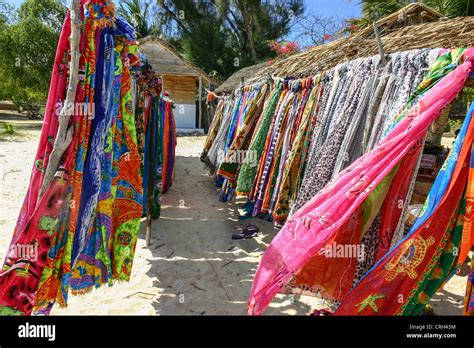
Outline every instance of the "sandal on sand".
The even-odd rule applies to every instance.
[[[236,234],[233,234],[232,237],[233,240],[247,239],[255,237],[258,235],[259,229],[257,226],[253,225],[247,225],[244,229],[244,230]]]

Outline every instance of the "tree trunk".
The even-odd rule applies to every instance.
[[[45,173],[38,198],[39,201],[51,183],[56,172],[62,156],[72,140],[74,129],[70,125],[70,120],[75,108],[74,106],[78,81],[78,77],[79,63],[81,55],[79,46],[80,40],[82,22],[80,17],[81,13],[81,4],[80,0],[73,0],[70,11],[71,25],[71,33],[69,37],[71,58],[69,70],[69,83],[66,96],[63,107],[60,112],[58,122],[59,124],[55,140],[48,164]]]
[[[258,62],[258,58],[257,53],[255,48],[254,37],[253,39],[252,23],[248,23],[247,25],[246,23],[246,29],[249,42],[250,50],[252,57],[252,61],[254,64]]]
[[[240,0],[238,4],[238,7],[241,12],[243,23],[244,29],[247,39],[252,61],[253,63],[257,63],[258,59],[257,52],[256,54],[255,44],[253,36],[253,22],[252,15],[253,15],[252,11],[254,10],[251,6],[247,7],[245,1]]]

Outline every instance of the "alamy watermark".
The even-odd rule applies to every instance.
[[[21,259],[30,261],[34,262],[38,260],[38,243],[33,243],[35,244],[14,244],[10,246],[8,257],[11,259]]]
[[[18,338],[45,338],[49,341],[55,341],[56,333],[56,329],[55,325],[51,325],[43,324],[45,325],[31,324],[27,321],[25,324],[19,325],[18,330]]]
[[[68,115],[73,115],[83,117],[88,117],[89,119],[93,119],[95,114],[95,103],[85,102],[84,103],[80,102],[72,102],[65,104],[61,101],[60,101],[55,104],[55,115],[60,116],[62,109],[65,108]]]
[[[365,244],[338,244],[334,241],[332,244],[328,244],[319,250],[319,255],[323,255],[328,258],[356,258],[359,262],[364,260],[365,256]]]
[[[226,152],[219,150],[218,153],[218,162],[222,163],[223,162],[230,163],[243,164],[247,164],[252,167],[257,166],[258,162],[258,152],[255,150],[232,150],[230,149]]]

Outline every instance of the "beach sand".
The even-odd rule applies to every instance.
[[[254,274],[262,254],[277,232],[271,223],[258,219],[238,220],[238,206],[234,203],[223,203],[218,201],[218,193],[212,178],[199,160],[205,137],[178,137],[175,179],[170,190],[163,198],[162,214],[159,220],[154,221],[150,248],[145,246],[143,221],[137,248],[130,282],[117,283],[112,287],[104,286],[85,295],[69,297],[68,308],[54,308],[51,315],[246,315],[246,305]],[[27,187],[40,132],[39,127],[20,127],[21,136],[9,137],[4,135],[0,139],[0,194],[2,206],[0,213],[0,263],[6,253],[11,236]],[[462,303],[467,278],[456,276],[431,300],[437,314],[462,315]],[[303,296],[278,295],[265,314],[280,315],[306,315],[319,305],[319,299]],[[231,240],[231,235],[251,223],[257,225],[261,232],[257,238],[238,241]]]

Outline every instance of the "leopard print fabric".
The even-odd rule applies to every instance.
[[[331,117],[331,121],[329,125],[327,140],[309,161],[300,191],[294,206],[293,212],[300,208],[323,188],[331,179],[332,175],[339,153],[340,148],[352,119],[352,117],[358,108],[362,93],[367,88],[368,80],[373,62],[371,58],[356,60],[348,64],[348,68],[346,85],[339,97],[338,105],[342,105],[341,112],[336,108],[335,113],[335,117]]]
[[[356,287],[355,286],[360,280],[375,263],[376,261],[376,255],[378,250],[379,240],[381,221],[381,213],[380,210],[373,222],[366,233],[362,239],[361,244],[363,249],[363,253],[362,258],[357,260],[356,268],[352,288]]]

